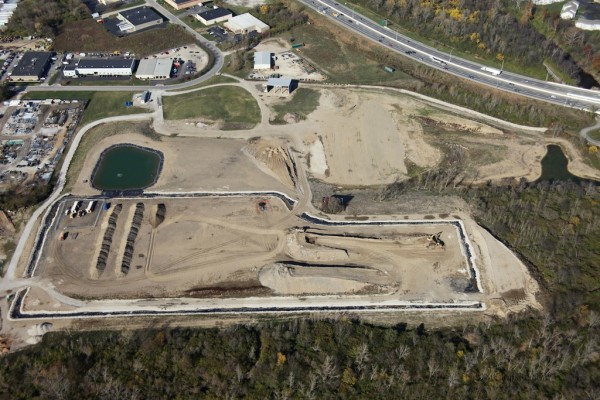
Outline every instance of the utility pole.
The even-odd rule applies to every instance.
[[[501,71],[503,71],[504,65],[504,59],[503,57],[502,62]]]

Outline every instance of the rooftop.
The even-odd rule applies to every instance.
[[[35,76],[40,77],[43,73],[48,64],[49,61],[52,56],[50,52],[32,52],[34,51],[24,53],[22,58],[14,69],[12,73],[15,76]]]
[[[268,30],[269,26],[257,18],[252,15],[248,13],[243,14],[239,15],[232,18],[229,21],[239,26],[243,29],[247,29],[255,27],[260,27]]]
[[[158,19],[162,20],[162,16],[158,14],[155,10],[146,6],[142,6],[137,8],[121,11],[119,14],[134,26],[140,25],[148,22],[158,20]]]
[[[292,83],[292,78],[288,78],[282,77],[280,78],[269,78],[267,82],[267,86],[280,87],[289,87]]]
[[[254,55],[254,63],[257,64],[271,64],[271,54],[273,53],[267,52],[256,52]]]
[[[198,15],[205,20],[208,21],[229,15],[233,15],[232,14],[230,10],[222,8],[218,7],[220,8],[215,8],[210,10],[199,13]]]
[[[78,63],[77,67],[80,68],[132,68],[135,60],[131,59],[126,59],[120,58],[118,59],[81,59]]]

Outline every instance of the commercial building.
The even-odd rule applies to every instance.
[[[254,69],[259,70],[271,69],[272,67],[272,53],[268,52],[256,52],[254,55]]]
[[[122,32],[136,32],[148,28],[152,26],[159,25],[163,22],[163,18],[152,8],[146,6],[142,6],[136,8],[122,11],[117,15],[118,19],[122,21],[118,26]]]
[[[562,19],[574,19],[577,13],[577,11],[579,7],[579,2],[577,1],[569,1],[563,5],[560,15]]]
[[[266,92],[273,94],[277,94],[282,95],[290,94],[297,86],[297,81],[290,78],[280,77],[282,78],[269,78],[266,84]]]
[[[13,69],[11,79],[13,81],[30,81],[28,82],[38,81],[45,75],[48,69],[52,55],[50,52],[25,52],[15,68]]]
[[[205,25],[212,25],[220,22],[227,21],[232,18],[232,14],[230,10],[218,7],[200,13],[195,15],[196,19],[197,19]]]
[[[173,64],[173,58],[165,58],[161,59],[153,58],[146,58],[141,60],[140,61],[135,76],[139,79],[159,80],[164,79],[168,79],[170,76],[171,68]]]
[[[178,10],[189,8],[198,5],[202,5],[202,4],[201,0],[165,0],[166,3],[175,9]]]
[[[77,77],[77,73],[76,68],[77,70],[77,65],[73,64],[69,64],[71,65],[65,65],[63,69],[63,76],[67,78],[70,78]]]
[[[75,72],[76,76],[96,76],[100,77],[121,76],[131,76],[133,72],[135,61],[134,59],[80,59],[75,65]],[[72,66],[67,70],[67,65],[63,71],[64,76],[67,77],[66,73],[72,76]]]
[[[270,28],[269,26],[255,17],[248,13],[246,13],[230,18],[223,26],[235,34],[245,34],[254,31],[261,33],[268,31]]]

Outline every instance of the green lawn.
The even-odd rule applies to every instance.
[[[277,114],[271,123],[276,124],[281,124],[285,123],[283,118],[286,113],[295,113],[300,119],[304,119],[319,106],[320,92],[312,89],[304,88],[298,88],[293,94],[290,100],[284,103],[275,105],[273,108]]]
[[[55,92],[51,91],[28,92],[22,97],[25,99],[53,99],[76,100],[90,100],[79,126],[82,126],[90,122],[100,119],[113,116],[135,114],[148,112],[147,110],[137,107],[125,107],[124,102],[132,100],[132,92],[103,92],[81,91]]]
[[[199,84],[184,88],[185,89],[172,90],[172,92],[187,91],[187,90],[199,88],[217,84],[226,83],[234,83],[238,82],[234,79],[226,76],[218,75],[216,75],[211,78]]]
[[[212,121],[223,121],[223,130],[234,129],[248,129],[254,126],[259,122],[261,117],[258,105],[250,93],[240,87],[232,86],[223,86],[175,96],[167,96],[163,97],[164,118],[168,120],[178,120],[190,118],[203,118]]]

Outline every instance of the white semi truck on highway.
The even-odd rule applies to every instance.
[[[497,76],[501,74],[502,72],[502,70],[490,67],[482,67],[481,70],[488,72],[495,76]]]

